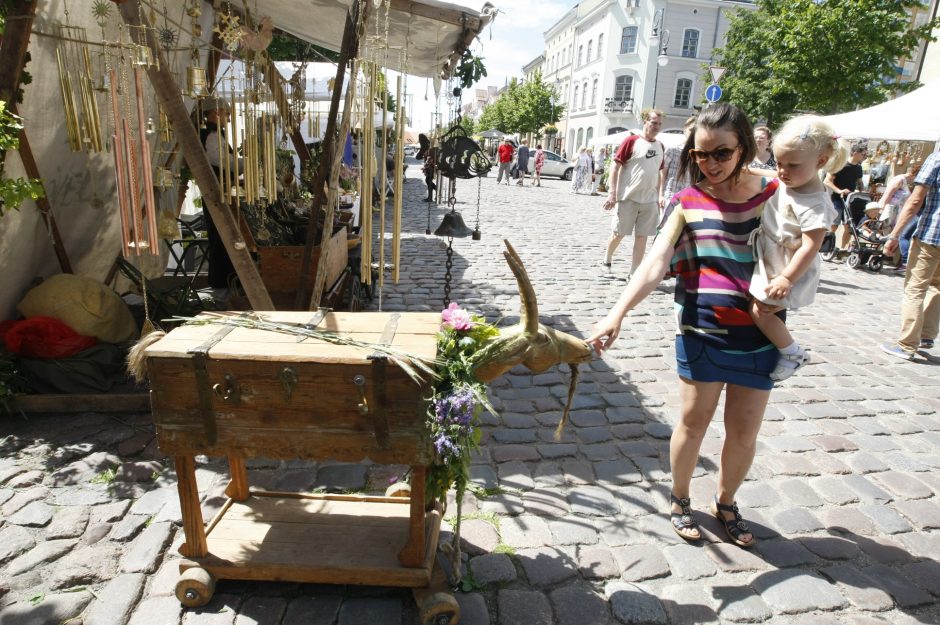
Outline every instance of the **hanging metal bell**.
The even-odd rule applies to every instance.
[[[434,232],[435,236],[464,238],[472,235],[473,231],[465,224],[461,215],[454,210],[445,214],[441,223]]]

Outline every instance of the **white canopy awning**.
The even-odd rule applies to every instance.
[[[856,111],[825,117],[838,135],[846,137],[861,137],[873,139],[927,141],[934,142],[940,140],[940,78],[912,92],[878,105]]]
[[[362,44],[364,49],[385,48],[385,33],[388,33],[387,67],[403,73],[426,77],[449,76],[462,52],[492,19],[496,9],[487,1],[479,11],[434,0],[389,0],[387,32],[385,21],[385,6],[376,9],[374,3],[369,2],[369,18]],[[341,48],[346,16],[352,0],[257,0],[249,4],[257,17],[270,16],[276,28],[309,42],[337,51]],[[381,41],[375,41],[376,20]]]
[[[624,139],[632,134],[638,134],[642,131],[635,129],[593,138],[592,143],[593,147],[597,148],[611,146],[618,146],[622,143]],[[685,142],[685,135],[681,133],[659,133],[656,137],[666,148],[681,145]]]

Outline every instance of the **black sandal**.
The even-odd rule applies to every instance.
[[[690,498],[678,498],[672,493],[670,494],[671,502],[682,508],[680,513],[671,512],[670,516],[672,525],[675,532],[684,539],[691,542],[697,541],[702,538],[702,534],[697,523],[694,519],[692,510],[690,504]],[[694,535],[686,533],[693,530],[698,534]]]
[[[756,543],[756,539],[741,515],[736,502],[729,505],[719,503],[716,496],[713,503],[712,510],[713,515],[721,522],[731,542],[742,548],[752,548]],[[745,534],[750,534],[752,538],[748,541],[744,541],[740,537]],[[730,512],[734,514],[733,518],[728,519],[721,513]]]

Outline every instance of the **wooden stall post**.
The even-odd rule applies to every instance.
[[[301,265],[300,277],[295,300],[295,309],[302,310],[306,302],[306,276],[309,274],[313,256],[313,250],[318,238],[322,240],[323,234],[318,231],[317,222],[320,208],[327,196],[324,190],[328,169],[335,161],[334,154],[343,150],[339,148],[336,133],[336,120],[338,115],[340,98],[343,90],[346,69],[349,62],[358,52],[361,29],[363,28],[368,6],[367,2],[353,2],[350,11],[347,15],[330,108],[324,138],[321,158],[314,181],[313,191],[314,198]],[[331,234],[332,226],[332,216],[328,214],[330,221],[324,221],[324,232]],[[314,288],[316,294],[316,285],[319,281],[321,267],[325,267],[325,259],[321,258],[318,267],[318,276]],[[347,101],[345,115],[352,104]],[[314,301],[318,304],[320,299],[318,294]],[[338,139],[345,140],[345,134]]]
[[[208,553],[207,541],[202,512],[200,506],[198,490],[195,475],[195,464],[192,456],[175,456],[174,460],[178,484],[178,492],[180,500],[184,534],[186,538],[186,543],[180,547],[180,553],[187,557],[205,557]]]

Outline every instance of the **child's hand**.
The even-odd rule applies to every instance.
[[[781,275],[778,275],[773,278],[765,289],[766,292],[769,298],[778,300],[786,298],[791,289],[792,285],[789,279]]]

